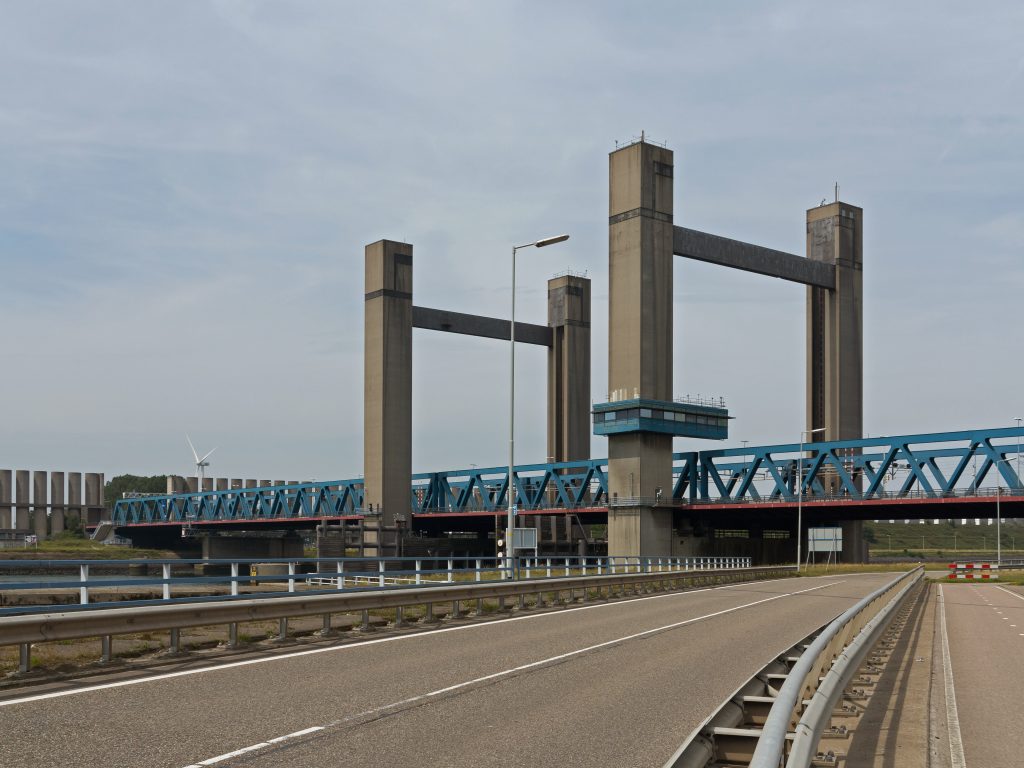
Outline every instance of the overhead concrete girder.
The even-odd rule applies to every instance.
[[[830,290],[834,289],[836,280],[834,267],[826,263],[783,252],[682,227],[676,226],[673,232],[673,248],[675,255],[691,259],[742,270]]]
[[[412,312],[413,328],[439,331],[502,340],[509,340],[511,323],[507,320],[421,307],[413,305]],[[515,326],[517,343],[521,342],[548,347],[552,345],[552,329],[546,326],[517,322]]]

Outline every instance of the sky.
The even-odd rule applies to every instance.
[[[363,256],[365,244],[384,238],[413,243],[416,305],[508,317],[511,246],[566,231],[570,241],[518,257],[517,319],[545,323],[547,278],[569,269],[593,278],[593,397],[607,399],[607,153],[644,133],[675,152],[675,224],[803,254],[805,210],[834,195],[864,209],[865,432],[874,435],[1010,426],[1024,413],[1021,296],[1024,280],[1024,8],[1019,2],[646,2],[336,2],[58,0],[0,5],[0,467],[141,474],[194,473],[186,431],[202,453],[214,447],[209,476],[342,480],[362,475]],[[794,284],[677,258],[674,269],[674,390],[725,398],[734,418],[726,445],[795,442],[803,425],[806,291]],[[507,458],[507,344],[418,330],[414,332],[413,469],[423,471],[501,464]],[[545,460],[545,350],[523,344],[517,352],[517,457],[524,462]],[[720,445],[676,439],[676,451]],[[607,456],[606,438],[593,438],[592,456]]]

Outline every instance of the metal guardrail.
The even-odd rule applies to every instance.
[[[886,625],[909,591],[924,575],[924,567],[920,566],[864,598],[828,625],[801,656],[788,675],[768,716],[749,768],[779,768],[789,733],[796,720],[793,741],[786,764],[787,768],[808,768],[835,703]]]
[[[692,733],[666,764],[664,768],[702,768],[724,762],[730,765],[746,765],[750,768],[780,768],[785,758],[786,744],[790,745],[786,768],[809,768],[823,732],[833,713],[836,703],[910,590],[923,577],[924,567],[919,567],[900,576],[867,596],[820,630],[813,633],[750,678]]]
[[[243,599],[247,597],[280,597],[284,588],[288,593],[383,588],[469,581],[481,582],[505,579],[510,572],[527,579],[647,572],[686,571],[751,567],[750,557],[664,557],[606,556],[588,557],[521,558],[511,566],[506,558],[447,557],[435,558],[272,558],[112,560],[0,560],[0,605],[8,597],[37,593],[50,599],[48,603],[1,605],[0,616],[54,611],[53,590],[65,590],[71,598],[77,589],[77,603],[68,604],[62,610],[90,610],[151,604],[194,603],[206,600]],[[154,598],[94,601],[94,591],[123,589],[154,592]],[[31,571],[23,580],[4,581],[4,571]],[[181,595],[183,591],[194,593],[197,588],[217,590],[221,593]],[[269,585],[281,588],[252,591],[248,585]],[[159,577],[131,571],[159,569]],[[195,573],[198,566],[215,573]],[[280,571],[267,574],[267,565]],[[97,576],[96,570],[116,573]]]
[[[395,626],[403,624],[402,610],[409,606],[426,605],[426,620],[433,620],[433,604],[451,601],[453,616],[461,615],[461,601],[477,601],[478,610],[485,599],[498,600],[498,609],[503,610],[507,598],[518,598],[520,609],[525,607],[527,595],[537,595],[541,605],[545,594],[554,594],[556,603],[565,592],[572,602],[579,591],[584,601],[589,600],[591,591],[626,594],[625,589],[652,585],[666,589],[698,583],[725,583],[783,576],[795,571],[795,566],[771,566],[755,568],[684,571],[677,570],[640,572],[484,583],[449,583],[434,587],[341,591],[331,593],[288,595],[275,599],[260,598],[218,602],[155,605],[0,617],[0,645],[20,645],[19,671],[26,672],[30,667],[31,644],[36,643],[99,637],[103,640],[103,661],[111,660],[111,636],[169,630],[172,634],[172,649],[176,649],[180,629],[226,624],[229,628],[229,647],[238,645],[238,623],[280,620],[282,639],[287,631],[287,618],[322,615],[324,631],[331,629],[331,615],[337,613],[362,613],[362,628],[369,629],[369,611],[395,609]]]

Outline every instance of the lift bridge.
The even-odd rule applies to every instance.
[[[647,505],[674,507],[684,512],[723,515],[741,510],[769,516],[803,502],[811,516],[841,507],[845,519],[914,518],[993,516],[994,505],[1006,504],[1003,516],[1024,516],[1024,491],[1019,474],[1022,428],[1016,427],[805,443],[794,443],[674,453],[672,486],[652,498],[609,496],[606,459],[520,465],[514,469],[515,505],[521,515],[583,513],[594,522],[616,506]],[[380,511],[364,508],[363,478],[348,480],[140,497],[117,501],[112,514],[115,526],[206,525],[216,527],[241,523],[285,524],[299,527],[363,517]],[[407,508],[396,514],[416,521],[434,517],[503,515],[508,507],[508,467],[475,468],[414,474]]]

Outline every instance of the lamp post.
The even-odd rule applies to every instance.
[[[802,545],[802,514],[803,480],[802,466],[803,458],[803,447],[805,439],[814,434],[826,431],[828,427],[821,427],[813,429],[801,431],[801,436],[800,447],[798,459],[798,505],[797,528],[797,572],[799,573],[801,569]]]
[[[1016,464],[1017,485],[1019,490],[1021,484],[1020,475],[1020,431],[1022,420],[1021,416],[1014,419],[1017,423],[1018,430],[1017,441]]]
[[[507,492],[508,499],[505,550],[509,558],[509,567],[506,572],[506,578],[513,578],[512,566],[514,554],[513,545],[513,530],[515,526],[515,512],[514,451],[515,385],[515,300],[516,278],[516,255],[518,250],[530,247],[540,248],[567,240],[570,235],[564,234],[550,237],[514,247],[512,253],[512,287],[510,341],[510,407],[509,458]]]

